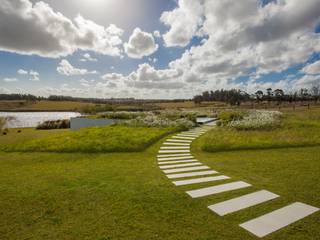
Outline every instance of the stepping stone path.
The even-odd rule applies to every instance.
[[[179,133],[166,140],[161,148],[157,156],[159,168],[165,173],[168,179],[173,179],[172,183],[176,186],[189,186],[194,188],[185,192],[192,198],[200,198],[208,196],[214,196],[221,193],[246,188],[250,188],[252,184],[241,181],[232,181],[229,176],[221,175],[209,167],[204,165],[193,157],[190,151],[190,146],[193,140],[205,133],[212,128],[215,124],[210,124],[187,131]],[[318,208],[302,203],[296,202],[251,220],[239,224],[239,226],[254,235],[261,238],[266,236],[306,217],[318,211]],[[240,211],[244,211],[248,208],[266,203],[278,198],[281,196],[266,190],[261,190],[230,199],[208,206],[210,210],[220,216],[224,216],[230,214]],[[232,182],[217,184],[209,187],[199,188],[194,187],[198,184],[214,182],[214,183],[228,180]]]

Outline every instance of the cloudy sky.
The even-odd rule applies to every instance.
[[[167,0],[70,0],[66,1],[48,0],[0,0],[0,93],[28,93],[44,96],[54,94],[87,97],[184,98],[189,98],[205,90],[238,88],[252,93],[259,89],[281,88],[287,91],[294,91],[303,87],[309,88],[315,85],[320,85],[320,4],[319,0]]]

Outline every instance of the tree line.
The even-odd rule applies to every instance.
[[[231,105],[239,105],[243,102],[251,101],[262,102],[266,101],[271,102],[275,102],[280,105],[283,102],[296,102],[313,101],[318,102],[320,99],[320,86],[313,86],[311,89],[303,88],[298,91],[291,93],[286,93],[283,89],[278,89],[272,90],[274,89],[269,88],[264,91],[263,90],[259,90],[253,94],[249,94],[246,92],[238,89],[224,90],[224,89],[213,91],[205,91],[200,95],[194,96],[193,100],[196,104],[200,104],[202,102],[209,102],[216,101],[228,103]]]

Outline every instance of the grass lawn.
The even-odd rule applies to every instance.
[[[234,129],[223,127],[219,127],[212,130],[203,139],[202,150],[210,152],[214,152],[232,150],[257,149],[280,148],[306,146],[313,146],[320,145],[320,108],[316,108],[309,110],[302,110],[293,112],[289,111],[285,113],[282,125],[279,129],[272,130],[256,131],[257,130],[239,131]]]
[[[210,153],[201,150],[209,133],[194,142],[192,146],[192,152],[200,161],[223,174],[230,176],[232,180],[179,187],[174,186],[157,167],[156,155],[163,140],[149,147],[142,152],[93,154],[81,153],[0,153],[0,233],[1,239],[19,240],[24,239],[68,240],[72,239],[105,240],[205,240],[213,239],[224,240],[252,240],[257,238],[238,226],[241,223],[294,202],[300,201],[320,208],[320,146],[273,149],[261,149]],[[207,206],[224,200],[261,189],[265,189],[280,195],[281,198],[223,217],[218,216],[208,210]],[[294,240],[317,239],[320,234],[320,213],[318,212],[302,220],[264,238],[268,240]],[[196,199],[191,198],[183,191],[228,182],[233,180],[243,180],[253,185],[253,187]],[[304,118],[306,114],[296,112],[296,119]],[[313,115],[317,120],[318,112]]]
[[[0,149],[7,152],[82,152],[86,153],[91,152],[91,153],[104,152],[134,152],[141,151],[165,136],[178,130],[174,128],[149,128],[137,127],[115,126],[105,126],[107,127],[102,127],[82,129],[78,131],[71,131],[63,132],[59,135],[11,144],[3,144]],[[6,141],[1,139],[9,138],[12,143],[16,137],[18,140],[20,137],[18,133],[13,133],[12,136],[4,136],[0,137],[0,143]],[[40,134],[42,130],[32,131]],[[42,134],[44,135],[49,132],[46,131]],[[23,130],[22,135],[26,135]],[[58,131],[53,131],[51,132],[55,133]]]

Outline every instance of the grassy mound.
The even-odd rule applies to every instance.
[[[134,152],[141,151],[163,137],[177,130],[176,128],[148,128],[138,127],[136,128],[124,126],[109,126],[105,127],[99,127],[84,129],[74,132],[67,132],[58,136],[50,137],[42,139],[27,141],[13,145],[5,145],[0,148],[1,150],[11,152],[80,152],[87,153],[110,152]]]
[[[260,129],[239,129],[231,127],[223,126],[218,127],[209,132],[205,137],[201,139],[202,143],[202,150],[210,152],[226,151],[231,150],[258,149],[280,148],[291,147],[299,147],[320,145],[320,109],[314,109],[304,113],[294,112],[286,113],[283,118],[281,126],[277,128],[272,128],[268,129],[264,128]]]

